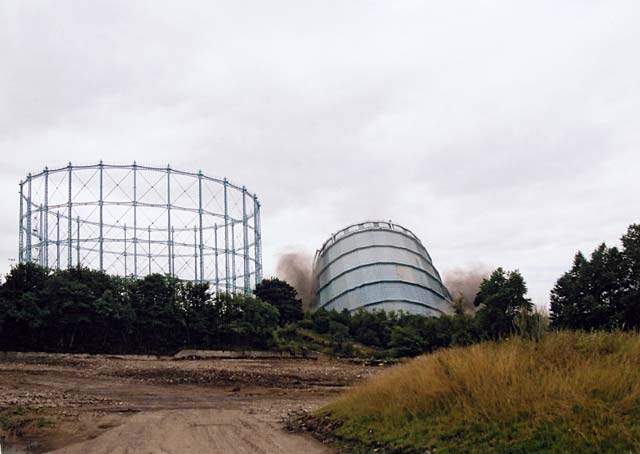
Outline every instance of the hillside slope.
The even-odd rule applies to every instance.
[[[307,423],[345,448],[346,452],[375,452],[500,453],[611,453],[640,452],[640,335],[633,333],[595,333],[561,332],[548,335],[539,342],[518,339],[439,351],[393,368],[349,392],[338,400],[317,412]]]

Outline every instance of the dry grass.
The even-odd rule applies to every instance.
[[[345,423],[334,435],[345,440],[358,440],[370,445],[384,446],[404,452],[423,452],[434,447],[443,452],[640,452],[640,336],[634,333],[588,333],[562,332],[548,335],[538,342],[520,339],[449,349],[420,357],[406,364],[396,367],[353,390],[320,412]]]

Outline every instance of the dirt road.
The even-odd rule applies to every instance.
[[[154,453],[171,453],[194,454],[210,453],[267,454],[292,453],[323,454],[331,452],[327,448],[318,442],[309,438],[284,432],[281,428],[269,421],[263,421],[241,410],[173,410],[171,411],[146,412],[134,416],[121,426],[110,430],[96,438],[54,451],[55,454],[84,454],[88,453],[103,454]]]
[[[227,360],[144,361],[101,358],[44,358],[0,361],[0,417],[3,454],[53,452],[57,454],[112,453],[199,453],[311,453],[331,453],[329,449],[312,438],[287,432],[283,427],[288,414],[312,410],[332,400],[342,390],[374,373],[377,369],[347,362],[320,360]]]

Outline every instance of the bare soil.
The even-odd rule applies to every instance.
[[[324,454],[332,451],[311,437],[285,431],[285,423],[290,415],[313,410],[333,399],[341,391],[375,373],[379,368],[346,361],[290,359],[260,360],[149,360],[69,357],[63,358],[44,355],[37,358],[0,361],[0,441],[3,454],[54,452],[58,454],[103,453],[294,453]]]

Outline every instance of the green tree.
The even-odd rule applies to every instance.
[[[303,318],[302,304],[301,300],[297,297],[297,293],[295,289],[286,282],[273,277],[272,279],[265,279],[257,285],[254,293],[257,298],[266,303],[270,304],[278,309],[279,313],[279,323],[282,327],[288,323],[295,323]]]
[[[0,288],[0,341],[1,345],[15,349],[32,349],[37,348],[48,321],[49,309],[44,293],[49,277],[49,270],[32,263],[23,263],[12,268],[6,278],[4,283]]]
[[[451,345],[453,341],[453,326],[454,316],[443,315],[439,317],[419,317],[415,321],[411,320],[412,327],[413,325],[417,333],[422,338],[422,350],[426,352],[431,352],[438,349],[447,347]]]
[[[393,355],[397,357],[414,356],[423,352],[423,340],[415,329],[414,327],[408,326],[394,325],[390,331],[390,336],[389,347]]]
[[[623,251],[629,272],[628,288],[623,297],[620,305],[623,313],[624,326],[630,329],[638,329],[640,326],[640,224],[633,224],[628,229],[626,233],[622,238]]]
[[[114,352],[126,352],[130,347],[129,343],[136,317],[135,311],[128,296],[127,291],[130,280],[125,278],[113,277],[113,287],[104,291],[96,300],[94,304],[94,312],[92,329],[95,339],[92,350],[105,353]]]
[[[640,225],[631,225],[622,239],[622,250],[602,244],[594,250],[588,260],[580,251],[575,255],[572,267],[569,271],[559,278],[551,293],[550,300],[550,316],[553,327],[560,328],[587,329],[632,329],[640,327]]]
[[[627,261],[631,275],[632,285],[632,290],[638,290],[640,286],[640,224],[632,224],[628,229],[621,239],[623,247],[623,252]]]
[[[523,278],[519,271],[507,271],[499,268],[493,272],[489,278],[484,279],[474,302],[474,306],[481,306],[476,315],[476,322],[481,333],[484,337],[496,339],[509,335],[514,331],[514,319],[522,313],[529,314],[533,306],[530,299],[526,297],[527,288]]]
[[[142,279],[131,281],[131,303],[136,313],[136,317],[134,331],[135,343],[140,350],[147,352],[157,351],[162,352],[168,352],[175,349],[181,348],[186,344],[184,335],[186,326],[185,315],[185,309],[179,297],[178,289],[179,281],[172,277],[159,274],[151,274]]]
[[[229,324],[233,337],[231,340],[234,345],[259,347],[263,348],[272,346],[274,341],[274,333],[278,325],[279,315],[277,308],[254,297],[243,295],[234,295],[229,297],[228,304],[234,306],[232,311],[234,315],[234,320]]]
[[[50,312],[50,318],[48,334],[49,338],[49,345],[57,344],[59,349],[74,350],[78,348],[84,350],[94,350],[106,342],[113,327],[112,317],[120,310],[117,283],[118,279],[101,272],[80,267],[76,267],[54,272],[48,280],[45,290],[45,295]]]
[[[372,311],[360,310],[351,315],[350,332],[355,340],[365,345],[382,348],[386,347],[389,339],[389,320],[386,312],[382,311]]]
[[[312,312],[308,316],[310,319],[310,329],[311,329],[320,334],[325,334],[329,332],[329,327],[331,319],[330,312],[322,308]]]
[[[212,341],[212,335],[218,324],[219,314],[210,293],[208,283],[201,283],[183,282],[181,286],[181,298],[184,312],[186,329],[186,344],[192,346],[207,347]]]

